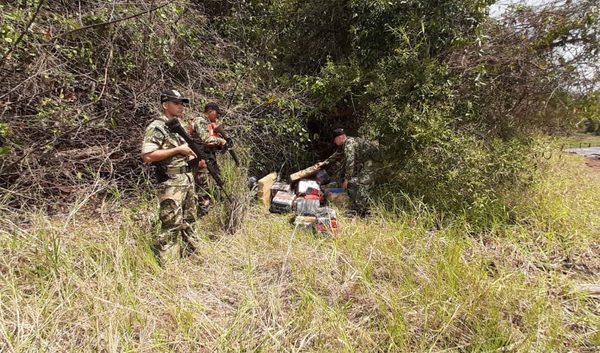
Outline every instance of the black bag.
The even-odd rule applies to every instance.
[[[151,164],[153,171],[152,175],[153,174],[155,179],[158,183],[162,183],[168,181],[169,177],[167,173],[167,167],[166,163],[162,162],[155,162]]]

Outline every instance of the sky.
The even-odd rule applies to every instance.
[[[490,15],[496,18],[500,17],[505,11],[508,6],[518,4],[525,4],[531,6],[538,6],[543,5],[549,3],[555,2],[558,0],[498,0],[495,4],[490,7]],[[592,78],[594,76],[597,69],[587,66],[581,66],[577,68],[582,77]],[[572,56],[571,50],[574,51],[578,50],[577,46],[573,46],[566,51],[562,51],[561,55],[562,55],[568,58]],[[595,85],[595,89],[600,89],[600,83]]]
[[[501,16],[506,9],[509,5],[517,4],[538,5],[542,5],[551,1],[545,0],[500,0],[495,4],[490,7],[490,16],[495,17]]]

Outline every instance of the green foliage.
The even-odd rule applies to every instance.
[[[388,167],[388,173],[382,178],[389,181],[381,184],[380,193],[386,202],[392,204],[402,204],[410,208],[410,200],[403,197],[406,193],[445,214],[465,215],[473,226],[488,227],[497,222],[510,221],[514,215],[507,205],[511,201],[506,198],[507,192],[517,190],[525,190],[530,180],[528,171],[535,170],[536,166],[531,151],[533,143],[525,141],[505,141],[501,139],[486,141],[467,134],[457,134],[445,140],[429,146],[405,159],[402,164],[391,163]],[[397,169],[401,172],[389,172]]]
[[[15,77],[1,84],[10,103],[3,116],[15,117],[36,115],[27,128],[9,121],[8,125],[21,128],[8,141],[10,146],[27,146],[38,141],[69,150],[95,143],[124,150],[128,163],[114,163],[120,180],[130,180],[133,166],[140,164],[137,144],[118,144],[135,129],[139,136],[156,107],[156,92],[165,87],[176,86],[194,98],[188,114],[198,114],[204,101],[217,101],[230,111],[225,120],[240,143],[248,147],[250,173],[260,175],[276,169],[288,173],[310,165],[326,149],[318,137],[328,135],[332,126],[341,125],[370,139],[378,139],[383,152],[383,183],[392,185],[397,199],[408,193],[412,199],[425,200],[434,208],[460,214],[485,209],[503,210],[502,192],[510,186],[521,187],[528,176],[531,132],[544,125],[552,133],[572,124],[573,108],[578,106],[590,129],[596,129],[593,103],[583,106],[567,89],[553,86],[574,69],[574,63],[561,64],[547,58],[566,43],[581,43],[586,52],[594,53],[598,43],[597,7],[578,8],[571,4],[539,21],[540,12],[525,8],[514,11],[514,23],[489,21],[488,8],[492,0],[407,1],[359,0],[286,0],[278,1],[250,0],[234,2],[176,0],[147,13],[149,3],[80,2],[55,1],[45,4],[31,29],[4,65]],[[12,44],[32,17],[36,2],[2,3],[1,42]],[[521,27],[533,33],[521,46],[504,39],[517,38]],[[54,139],[79,124],[74,141],[67,138],[54,144]],[[542,68],[532,76],[520,66]],[[540,95],[523,96],[541,87]],[[525,105],[544,109],[519,109]],[[15,158],[27,151],[18,149]],[[49,175],[40,170],[31,174]]]
[[[314,156],[310,151],[310,146],[312,139],[305,125],[305,118],[310,114],[306,105],[288,92],[287,94],[268,95],[265,99],[255,96],[253,100],[257,106],[264,106],[264,112],[255,124],[245,131],[246,138],[255,136],[260,141],[252,146],[250,153],[253,158],[252,172],[258,175],[264,175],[272,171],[281,171],[284,175],[293,172],[299,166],[306,165],[313,160]]]
[[[298,85],[310,93],[317,112],[315,116],[320,119],[323,112],[334,112],[348,108],[354,110],[361,109],[361,97],[365,82],[362,71],[355,60],[351,60],[345,63],[336,64],[330,61],[321,69],[321,74],[317,76],[307,75],[296,75],[294,78]]]
[[[600,135],[600,91],[595,91],[576,101],[574,109],[578,117],[582,120],[577,125],[584,130],[584,132]]]
[[[2,16],[3,21],[0,27],[0,34],[2,37],[2,42],[5,43],[2,47],[4,52],[1,54],[6,54],[12,44],[16,42],[19,34],[15,25],[17,14],[15,13],[7,13]],[[2,11],[5,5],[0,5],[0,11]]]
[[[5,123],[0,123],[0,155],[2,155],[6,154],[10,151],[9,147],[4,145],[6,138],[8,138],[11,132],[9,125]]]
[[[550,17],[545,33],[522,49],[502,42],[504,32],[485,26],[491,1],[452,1],[442,2],[404,1],[400,2],[355,0],[326,2],[288,0],[270,4],[259,0],[247,2],[239,11],[251,14],[246,22],[228,22],[234,28],[262,27],[260,36],[247,38],[254,47],[280,59],[276,66],[274,82],[282,82],[281,77],[292,76],[300,89],[309,94],[310,102],[317,110],[308,110],[326,126],[340,124],[355,128],[355,121],[360,122],[360,134],[378,140],[384,149],[384,181],[395,181],[396,196],[404,193],[426,201],[435,208],[456,213],[467,212],[475,216],[496,210],[501,218],[507,215],[502,193],[510,187],[519,188],[527,183],[528,170],[535,167],[531,160],[531,134],[536,128],[550,125],[547,131],[565,129],[572,120],[560,119],[562,99],[549,99],[545,110],[520,112],[518,118],[506,118],[523,100],[523,95],[509,85],[499,87],[493,84],[507,65],[492,66],[485,62],[477,63],[477,53],[491,35],[516,56],[535,51],[545,45],[558,46],[571,40],[574,33],[591,45],[596,41],[596,26],[590,19],[598,14],[593,11],[580,18],[577,10],[564,18]],[[472,49],[475,58],[465,74],[455,71],[450,56]],[[535,84],[542,86],[558,78],[563,67],[541,74]],[[548,66],[534,55],[525,59]],[[488,100],[500,91],[496,105]],[[521,84],[520,75],[510,74],[517,77],[512,84]],[[558,91],[547,93],[558,97],[564,96]],[[557,114],[550,113],[550,106],[556,107]],[[540,94],[538,100],[547,99]]]
[[[24,46],[23,40],[18,44],[19,37],[21,37],[22,31],[31,15],[32,17],[31,8],[25,6],[13,10],[12,8],[6,9],[10,6],[4,4],[0,4],[0,58],[3,62],[9,53],[15,56],[15,45],[20,48]],[[24,57],[17,53],[14,59],[21,59]]]
[[[420,198],[437,208],[454,212],[490,207],[497,202],[499,181],[507,182],[515,179],[526,166],[525,157],[517,153],[525,153],[527,144],[519,140],[503,141],[466,126],[478,119],[472,103],[459,96],[457,88],[461,82],[449,70],[443,59],[444,53],[478,40],[480,23],[486,18],[488,1],[456,1],[434,4],[417,1],[395,2],[349,1],[344,8],[351,15],[335,17],[319,26],[312,26],[301,29],[313,33],[304,37],[326,38],[317,52],[309,46],[303,46],[302,60],[315,63],[327,58],[317,75],[305,75],[296,77],[302,86],[308,88],[316,105],[323,111],[333,113],[349,108],[361,117],[361,134],[380,141],[383,147],[386,167],[384,180],[395,181],[392,189]],[[327,26],[335,28],[347,28],[351,50],[341,58],[332,51],[324,56],[320,50],[327,50],[326,31]],[[295,29],[300,25],[290,21],[286,25]],[[311,67],[302,65],[300,72]]]

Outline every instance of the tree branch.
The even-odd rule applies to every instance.
[[[143,15],[148,14],[166,6],[174,2],[174,0],[170,0],[162,4],[141,12],[128,16],[114,20],[106,22],[94,24],[74,29],[70,31],[59,34],[49,39],[49,42],[53,41],[59,38],[67,36],[74,33],[86,30],[97,27],[105,26],[124,21],[134,18],[139,17]]]
[[[45,0],[40,0],[34,14],[27,25],[24,31],[22,32],[8,52],[5,56],[3,56],[0,62],[0,67],[2,67],[5,61],[10,55],[18,46],[28,31],[38,15]]]

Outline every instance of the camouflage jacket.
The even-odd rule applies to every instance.
[[[325,162],[326,164],[330,165],[341,162],[342,164],[342,177],[349,180],[358,177],[366,165],[371,166],[373,161],[376,157],[378,149],[377,143],[358,138],[348,137],[344,145],[338,148]]]
[[[161,115],[149,124],[145,131],[141,152],[142,156],[160,149],[170,149],[186,144],[182,137],[175,133],[171,133],[168,129],[165,124],[168,120],[167,116]],[[193,178],[192,173],[169,173],[169,180],[163,183],[168,186],[187,186],[192,182]],[[162,162],[169,171],[178,168],[187,167],[188,161],[192,157],[178,154],[163,161]]]
[[[199,140],[202,145],[207,146],[212,146],[219,145],[217,138],[211,135],[208,130],[208,126],[210,123],[208,119],[205,116],[201,115],[195,118],[194,118],[191,124],[192,135],[198,140]]]

